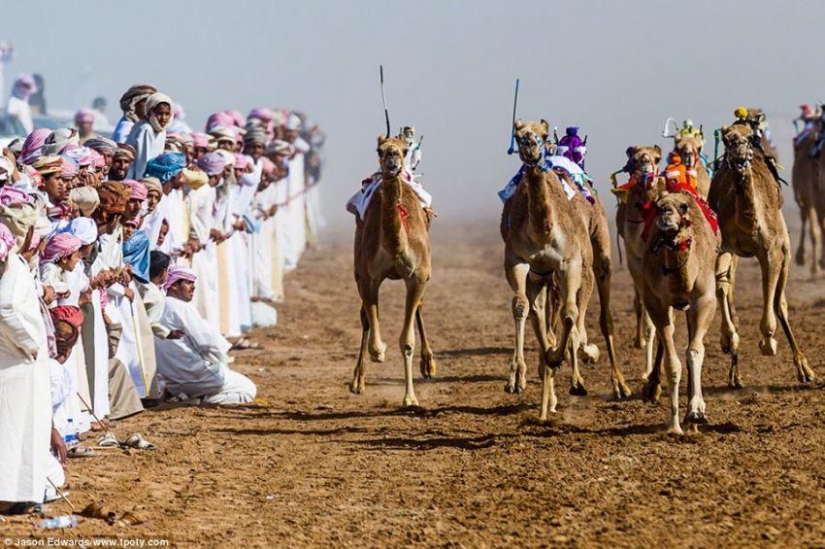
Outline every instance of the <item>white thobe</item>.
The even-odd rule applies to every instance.
[[[198,277],[193,303],[204,318],[215,327],[220,325],[220,301],[216,263],[217,256],[215,243],[209,236],[214,223],[213,210],[215,199],[215,189],[207,184],[198,189],[192,191],[187,195],[189,219],[191,223],[191,235],[196,238],[204,245],[203,249],[193,255],[191,267]]]
[[[136,156],[134,161],[131,165],[127,174],[127,179],[139,180],[145,176],[146,167],[149,161],[164,153],[166,138],[166,131],[156,132],[148,121],[139,121],[132,129],[126,142],[136,149]]]

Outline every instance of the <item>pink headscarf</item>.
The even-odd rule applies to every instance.
[[[91,110],[87,109],[81,109],[76,112],[74,119],[75,123],[78,124],[84,122],[94,122],[94,114]]]
[[[243,129],[245,125],[245,120],[243,116],[240,111],[234,110],[223,111],[228,115],[229,115],[232,121],[232,125],[239,128]]]
[[[95,152],[90,148],[78,145],[68,145],[64,150],[62,154],[71,159],[79,166],[90,166],[93,161],[93,157],[92,153]]]
[[[148,190],[144,184],[134,180],[125,180],[121,182],[130,187],[131,191],[130,195],[129,200],[137,200],[142,201],[146,200],[148,194]]]
[[[0,224],[0,261],[4,261],[17,243],[16,238],[5,224]]]
[[[44,262],[55,262],[76,252],[82,245],[80,238],[68,233],[58,233],[50,238],[47,242],[46,246],[41,258]]]
[[[23,204],[32,204],[32,199],[28,194],[20,189],[7,186],[0,188],[0,203],[4,206],[10,206],[12,207]]]
[[[66,156],[62,156],[63,161],[61,175],[62,178],[66,178],[75,177],[79,172],[78,166],[74,160]]]
[[[20,157],[20,162],[23,164],[30,164],[42,155],[42,148],[47,137],[51,134],[51,130],[44,128],[39,128],[30,133],[24,142]]]
[[[258,107],[251,110],[247,118],[255,118],[260,120],[268,124],[272,121],[273,117],[273,113],[271,109],[267,107]]]
[[[96,171],[102,170],[106,165],[106,161],[104,157],[100,153],[93,149],[90,149],[91,153],[92,162],[91,163],[92,168]]]
[[[244,155],[239,153],[234,153],[235,159],[235,169],[245,170],[248,168],[249,164],[248,158]]]
[[[177,282],[181,280],[196,282],[197,280],[197,276],[194,271],[188,268],[179,266],[174,266],[169,268],[167,279],[163,285],[162,289],[166,292]]]
[[[219,126],[229,127],[235,125],[234,119],[231,115],[226,112],[220,112],[216,113],[212,113],[207,120],[205,131],[208,132],[213,128]]]
[[[274,163],[266,157],[261,157],[262,165],[262,173],[267,176],[272,175],[275,171],[276,167]]]
[[[224,170],[226,163],[223,157],[217,153],[205,153],[197,162],[198,167],[208,175],[211,176],[218,175]]]
[[[42,175],[35,169],[29,165],[22,165],[25,171],[32,181],[32,183],[35,188],[39,188],[43,186],[44,182]]]
[[[208,134],[199,132],[192,132],[191,136],[193,139],[193,146],[196,148],[209,148],[209,143],[210,137]]]

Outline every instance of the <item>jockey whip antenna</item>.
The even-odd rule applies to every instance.
[[[511,139],[510,146],[508,150],[508,154],[512,155],[515,151],[515,131],[514,127],[516,119],[517,105],[519,89],[519,79],[516,79],[515,87],[514,102],[512,119],[511,130]]]
[[[387,138],[390,138],[391,130],[390,122],[388,112],[386,100],[384,90],[384,76],[383,65],[380,65],[380,78],[381,94],[385,117],[387,133]]]
[[[672,116],[666,119],[663,131],[662,132],[662,137],[667,138],[674,137],[678,132],[678,124]],[[671,122],[675,129],[673,133],[669,133]]]

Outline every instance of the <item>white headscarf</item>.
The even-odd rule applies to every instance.
[[[165,131],[173,121],[173,114],[175,105],[171,98],[163,93],[158,92],[149,96],[146,102],[144,111],[151,126],[157,132]],[[154,112],[154,108],[163,103],[169,104],[170,110],[170,116],[166,126],[161,126]]]

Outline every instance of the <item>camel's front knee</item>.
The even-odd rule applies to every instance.
[[[529,301],[527,300],[526,296],[522,295],[518,295],[513,298],[512,303],[512,310],[514,318],[518,320],[526,319],[529,313],[530,309]]]

